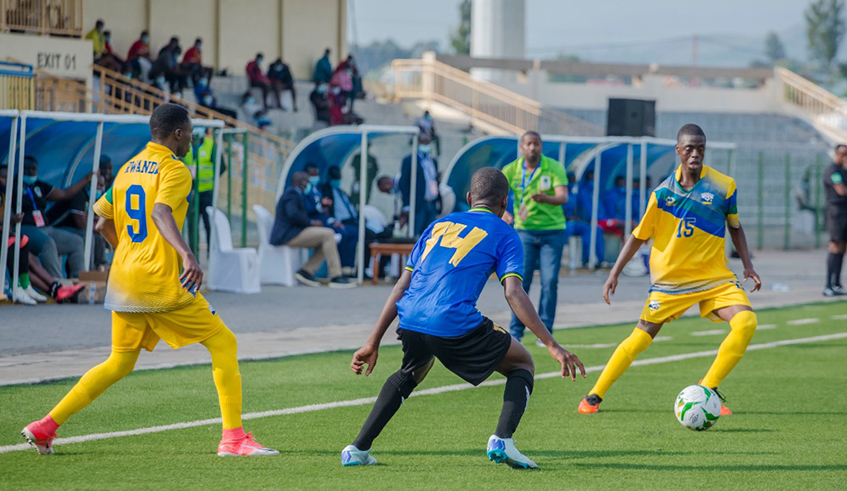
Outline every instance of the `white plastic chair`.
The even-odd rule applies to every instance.
[[[306,250],[283,246],[274,246],[270,244],[270,236],[273,225],[273,217],[267,209],[259,205],[252,205],[256,216],[259,239],[258,257],[260,265],[260,280],[262,284],[277,284],[292,287],[296,285],[294,274],[304,263],[301,252]]]
[[[261,292],[259,272],[259,260],[256,250],[251,248],[233,248],[230,225],[225,214],[221,211],[209,206],[206,211],[214,221],[214,231],[210,255],[209,280],[209,288],[213,290],[226,291],[238,293],[257,293]]]

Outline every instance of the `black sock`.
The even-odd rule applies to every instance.
[[[534,381],[532,373],[524,369],[517,369],[508,373],[504,394],[502,410],[495,433],[496,436],[504,439],[511,438],[517,427],[528,405],[530,395],[533,389]]]
[[[353,443],[359,450],[367,450],[371,448],[373,440],[377,437],[388,422],[417,385],[411,375],[398,371],[391,375],[386,381],[370,413],[359,434]]]
[[[841,274],[843,263],[844,254],[835,254],[834,263],[834,268],[832,274],[832,282],[833,286],[841,286]]]
[[[833,285],[833,278],[835,277],[836,265],[836,258],[839,256],[836,254],[828,253],[827,259],[826,282],[826,288],[831,288]]]

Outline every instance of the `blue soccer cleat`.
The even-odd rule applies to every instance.
[[[511,467],[517,469],[533,469],[537,468],[536,463],[519,452],[515,446],[513,438],[503,439],[493,435],[489,438],[487,453],[489,460],[499,463],[505,463]]]
[[[341,460],[342,466],[356,466],[373,465],[377,463],[376,459],[369,455],[370,449],[366,450],[359,450],[355,445],[349,445],[343,449],[341,455]]]

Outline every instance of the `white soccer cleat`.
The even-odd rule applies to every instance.
[[[370,449],[366,450],[359,450],[355,445],[349,445],[343,449],[341,455],[341,460],[342,466],[356,466],[373,465],[377,463],[376,459],[369,455]]]
[[[502,439],[493,434],[489,439],[487,450],[488,459],[497,463],[505,463],[511,467],[517,469],[533,469],[537,468],[536,463],[525,456],[515,447],[513,438]]]
[[[47,301],[48,299],[47,297],[40,294],[33,288],[31,284],[23,291],[31,298],[37,301],[42,303]]]
[[[21,304],[30,305],[37,305],[37,301],[31,297],[27,294],[26,290],[25,290],[19,286],[15,287],[14,296],[16,302]]]

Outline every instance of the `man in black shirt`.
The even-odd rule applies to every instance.
[[[829,252],[827,262],[827,272],[826,285],[823,291],[824,296],[838,296],[847,294],[847,290],[842,287],[840,277],[845,251],[847,247],[847,167],[847,145],[836,146],[834,162],[825,169],[823,175],[823,181],[826,200],[825,214],[827,227],[830,234]]]
[[[58,188],[38,179],[38,162],[34,157],[26,156],[24,163],[24,183],[21,203],[23,216],[21,232],[29,237],[30,249],[38,258],[50,275],[56,278],[63,278],[59,256],[68,255],[67,266],[69,278],[77,278],[84,267],[84,241],[79,235],[50,226],[46,211],[47,201],[60,201],[72,198],[91,182],[94,173],[89,173],[78,182],[66,189]]]

